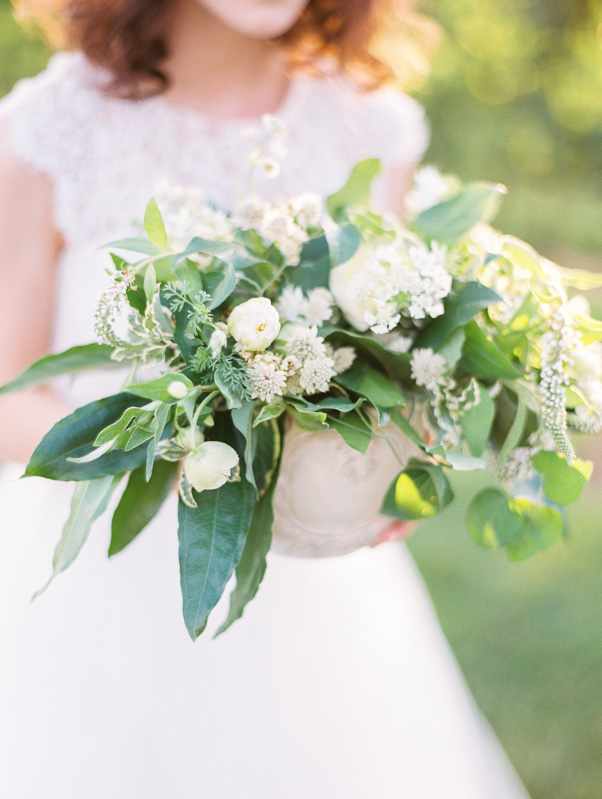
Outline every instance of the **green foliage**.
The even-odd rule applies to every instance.
[[[122,365],[111,360],[112,347],[102,344],[90,344],[71,348],[61,353],[44,356],[36,361],[17,377],[0,387],[0,395],[24,390],[47,383],[56,377],[67,374],[73,374],[100,368],[114,368]]]
[[[79,482],[75,487],[71,505],[71,511],[54,554],[52,575],[48,581],[34,596],[35,598],[45,591],[55,577],[69,567],[78,555],[87,539],[94,521],[105,511],[112,495],[123,475],[100,477],[92,480]]]
[[[356,361],[347,371],[336,376],[336,382],[368,400],[377,408],[393,408],[403,406],[405,401],[401,390],[380,372],[370,367],[364,362]]]
[[[412,225],[422,237],[429,241],[435,241],[441,244],[454,245],[466,235],[478,222],[491,220],[497,208],[499,197],[505,190],[499,185],[473,183],[464,187],[453,197],[427,209],[417,216]]]
[[[532,462],[535,469],[542,475],[544,491],[551,501],[560,505],[566,505],[576,501],[579,497],[587,481],[591,475],[593,464],[589,461],[575,459],[573,465],[570,467],[564,456],[556,452],[543,450],[533,457]]]
[[[217,489],[193,494],[197,507],[192,509],[180,502],[178,510],[179,558],[184,620],[190,636],[194,641],[204,630],[210,613],[219,600],[241,556],[246,536],[250,526],[254,503],[254,489],[246,479],[235,482],[229,482]]]
[[[381,169],[381,165],[378,159],[371,158],[358,163],[354,168],[345,186],[334,194],[327,198],[326,205],[329,214],[337,222],[344,210],[350,206],[365,204],[369,201],[372,182]]]
[[[453,493],[441,466],[412,458],[408,465],[394,481],[389,488],[383,501],[381,510],[384,514],[400,520],[414,520],[434,516],[453,500]]]
[[[26,469],[25,476],[36,476],[65,481],[86,481],[103,476],[127,472],[136,468],[145,461],[147,447],[139,446],[129,452],[117,451],[109,452],[88,463],[74,463],[71,459],[83,458],[91,453],[97,436],[105,427],[116,422],[130,406],[138,407],[145,401],[126,392],[93,402],[78,409],[55,425],[44,437],[34,452]]]
[[[110,547],[108,552],[109,556],[115,555],[129,545],[150,522],[155,516],[171,490],[177,474],[178,462],[158,461],[155,465],[151,479],[147,481],[145,466],[141,466],[131,472],[126,488],[114,513],[112,519]]]

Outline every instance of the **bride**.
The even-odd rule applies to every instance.
[[[215,642],[208,632],[193,646],[181,625],[173,501],[127,552],[107,561],[108,531],[99,524],[77,563],[31,606],[28,598],[47,578],[54,545],[68,510],[68,486],[29,479],[17,482],[19,467],[48,428],[78,404],[109,393],[105,379],[92,376],[0,402],[0,458],[5,464],[0,482],[0,634],[3,644],[0,687],[0,795],[9,799],[192,799],[400,799],[524,799],[527,795],[467,691],[409,555],[399,543],[386,543],[334,558],[270,556],[265,582],[241,621]],[[341,186],[351,166],[363,157],[377,156],[385,165],[375,200],[399,212],[412,170],[426,147],[427,133],[421,109],[414,101],[389,89],[360,92],[355,83],[373,89],[388,70],[368,53],[369,40],[388,3],[381,0],[77,0],[60,3],[58,20],[71,51],[57,54],[39,77],[21,82],[0,105],[0,278],[4,300],[0,317],[0,383],[9,379],[45,351],[93,341],[93,310],[103,283],[107,256],[97,246],[124,234],[123,224],[140,217],[158,181],[201,186],[208,202],[231,208],[245,179],[246,129],[274,112],[289,128],[288,154],[276,179],[258,178],[258,189],[265,197],[309,190],[327,194]],[[334,523],[373,524],[375,495],[358,504],[353,481],[339,480],[335,508],[314,474],[310,486],[297,486],[297,473],[289,466],[289,503],[281,501],[279,526],[299,538],[299,552],[310,556],[303,530],[326,536]],[[302,447],[308,468],[337,468],[334,449]],[[34,10],[44,13],[57,7],[48,0]],[[381,519],[377,539],[390,537]],[[382,459],[372,458],[374,470],[384,469]],[[216,625],[223,619],[224,607],[217,606]]]

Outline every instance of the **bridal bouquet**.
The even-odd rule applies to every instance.
[[[373,437],[387,436],[385,425],[395,424],[421,455],[401,464],[399,477],[383,489],[382,513],[399,520],[434,516],[454,499],[446,475],[449,469],[488,469],[499,483],[476,493],[465,516],[469,533],[480,546],[505,549],[512,561],[525,558],[563,536],[563,507],[577,499],[592,469],[575,455],[567,429],[593,433],[602,430],[602,324],[590,317],[585,299],[568,291],[602,285],[599,276],[555,266],[515,237],[501,235],[487,225],[503,187],[485,184],[460,185],[425,168],[409,198],[410,222],[405,226],[369,207],[369,190],[380,163],[369,159],[356,166],[344,188],[326,199],[309,193],[270,204],[250,195],[229,215],[204,203],[196,188],[163,187],[147,205],[143,237],[114,241],[109,285],[98,305],[95,322],[99,341],[40,359],[0,391],[15,391],[46,382],[61,374],[126,365],[129,371],[121,392],[83,406],[53,427],[34,452],[25,474],[76,482],[72,510],[55,553],[53,577],[71,564],[117,488],[126,484],[112,516],[111,556],[126,547],[151,520],[175,484],[179,493],[178,526],[184,618],[191,638],[199,636],[234,571],[237,578],[223,630],[239,617],[259,588],[270,544],[285,418],[310,431],[335,430],[350,447],[365,453]],[[258,149],[254,160],[267,172],[276,168]]]

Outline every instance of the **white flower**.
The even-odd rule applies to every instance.
[[[270,345],[278,335],[280,328],[280,324],[278,312],[267,298],[253,298],[235,307],[228,320],[228,330],[233,337],[243,348],[252,352],[262,351]]]
[[[334,351],[332,358],[333,358],[335,373],[339,374],[347,370],[354,362],[356,355],[354,348],[350,347],[341,347]]]
[[[271,142],[268,148],[271,156],[275,159],[282,160],[286,157],[288,152],[287,148],[282,141],[276,140]]]
[[[227,444],[217,441],[209,441],[201,444],[187,456],[184,462],[184,475],[189,482],[197,492],[216,489],[225,484],[232,475],[239,462],[238,456],[235,450]]]
[[[361,333],[369,329],[365,319],[366,312],[375,312],[376,308],[374,301],[370,299],[361,300],[350,288],[353,279],[363,270],[368,249],[364,244],[352,258],[330,271],[329,288],[337,304],[350,324]]]
[[[249,372],[251,379],[251,398],[270,403],[276,395],[282,395],[287,380],[287,376],[286,372],[279,368],[279,359],[275,356],[269,359],[262,356],[255,358],[249,368]]]
[[[299,358],[302,362],[309,358],[314,359],[327,357],[327,350],[323,338],[317,335],[317,327],[314,326],[309,328],[298,325],[288,327],[285,331],[286,345],[285,344],[287,354]]]
[[[308,394],[328,391],[328,385],[335,372],[333,359],[326,357],[306,360],[301,369],[299,376],[299,382],[304,391]]]
[[[405,208],[412,217],[454,195],[459,190],[460,186],[458,179],[452,176],[442,175],[434,166],[426,165],[415,172],[414,179],[414,186],[406,196]]]
[[[277,138],[284,139],[288,137],[289,133],[285,123],[278,117],[272,114],[266,113],[262,115],[261,121],[268,134]]]
[[[260,231],[261,235],[277,244],[290,265],[298,262],[301,247],[308,239],[307,232],[297,225],[287,208],[271,208],[265,213]]]
[[[305,323],[309,325],[320,325],[331,318],[334,299],[330,291],[325,288],[320,287],[309,291],[306,306],[303,315]]]
[[[258,166],[262,169],[263,173],[266,178],[271,179],[276,178],[280,173],[280,166],[278,162],[275,158],[269,157],[264,157],[258,160]]]
[[[442,355],[434,353],[430,347],[423,349],[417,349],[412,352],[411,365],[411,371],[412,377],[418,385],[436,392],[440,387],[441,380],[447,369],[447,364],[445,359]]]
[[[227,331],[228,329],[226,325],[222,323],[218,323],[210,338],[208,345],[212,355],[214,358],[218,356],[227,342]]]
[[[184,382],[180,380],[175,380],[171,382],[167,388],[167,392],[176,399],[180,400],[185,398],[188,394],[188,388]]]
[[[299,322],[304,317],[307,301],[301,288],[297,286],[289,286],[284,287],[278,300],[277,308],[282,319],[291,322]]]
[[[233,221],[236,226],[244,230],[259,229],[263,222],[266,211],[268,207],[267,203],[256,197],[245,200],[237,209],[233,217]]]
[[[311,192],[305,192],[290,201],[289,207],[298,224],[304,228],[320,226],[323,210],[322,200],[319,195]]]

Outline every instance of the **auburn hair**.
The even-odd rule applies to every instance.
[[[19,18],[33,21],[47,36],[54,45],[63,48],[81,50],[91,62],[108,69],[113,79],[108,90],[123,97],[137,99],[164,91],[169,84],[169,76],[164,70],[164,62],[168,55],[167,31],[173,0],[14,0]],[[325,65],[336,63],[360,88],[373,89],[393,78],[395,74],[387,58],[379,54],[375,42],[379,31],[410,17],[414,0],[311,0],[295,26],[275,41],[285,46],[293,69],[317,73],[323,70]]]

